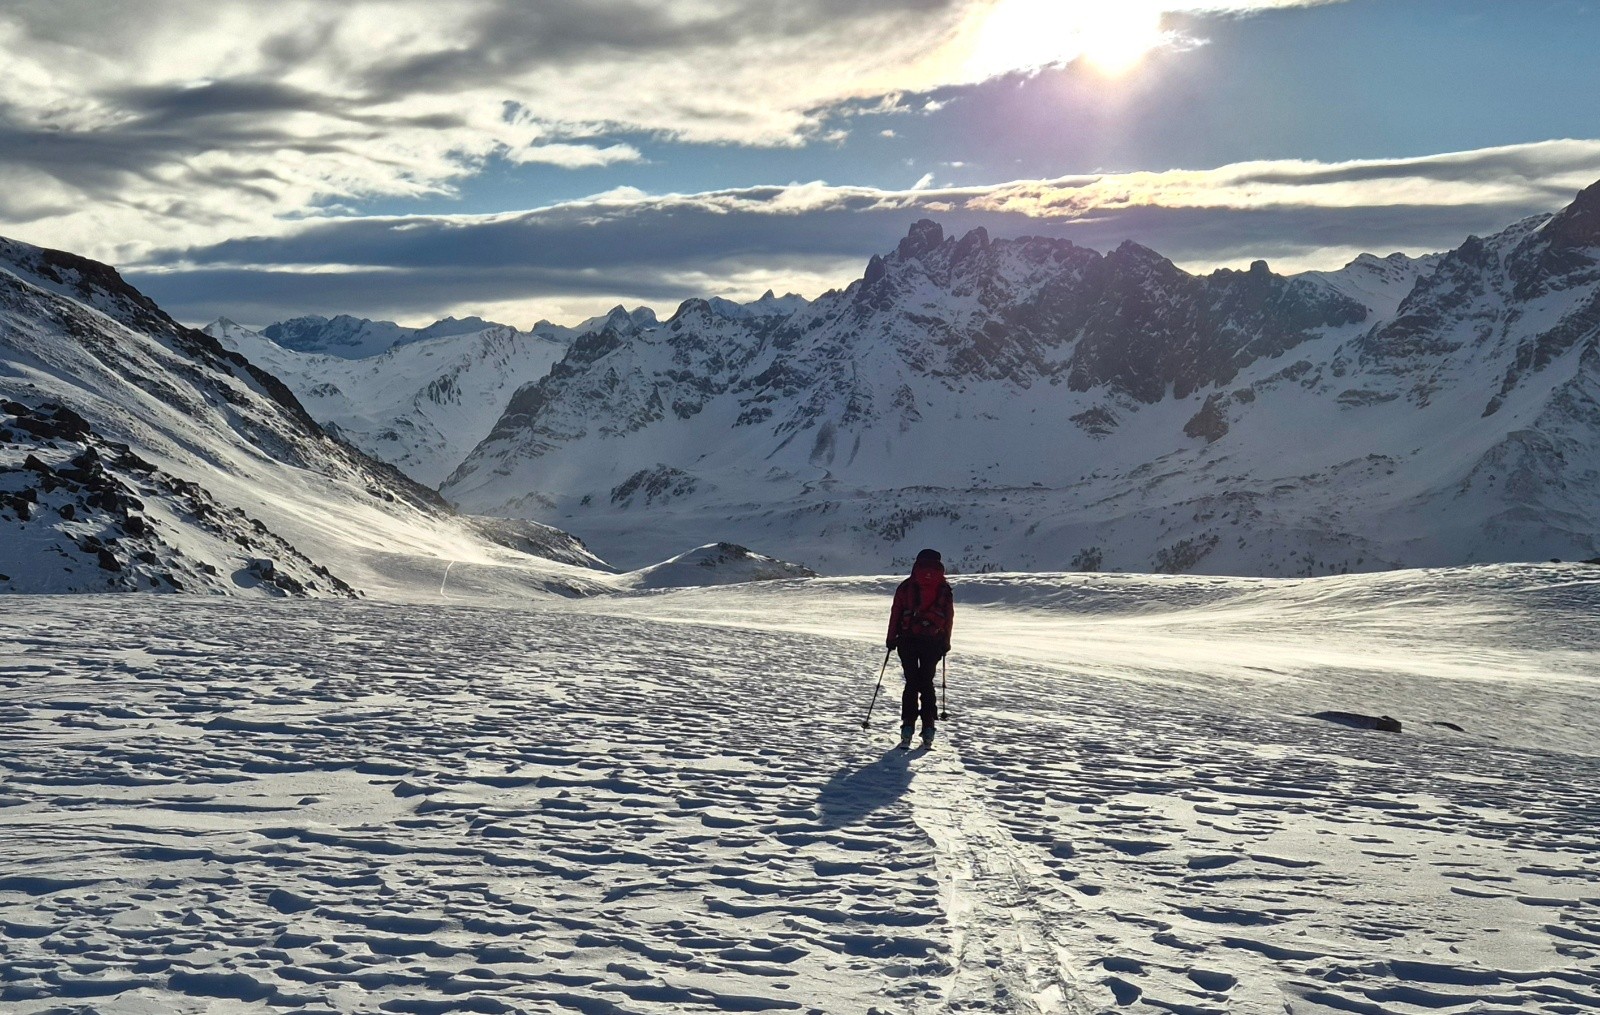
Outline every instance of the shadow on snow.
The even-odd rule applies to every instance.
[[[904,795],[910,784],[912,775],[907,763],[908,753],[895,746],[874,761],[861,767],[846,767],[835,773],[820,790],[819,801],[822,822],[838,828],[859,821],[874,812],[893,803]]]

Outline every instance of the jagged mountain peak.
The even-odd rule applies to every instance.
[[[912,224],[906,237],[901,240],[897,246],[896,255],[900,260],[913,260],[924,256],[940,247],[945,238],[942,226],[935,221],[928,219],[921,219]]]
[[[1167,258],[1155,250],[1130,239],[1125,239],[1112,251],[1105,255],[1106,262],[1118,269],[1134,269],[1153,270],[1187,275]]]
[[[1550,219],[1544,226],[1542,232],[1545,238],[1556,246],[1592,248],[1600,247],[1600,180],[1579,193],[1571,204]]]

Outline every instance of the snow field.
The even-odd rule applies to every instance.
[[[6,1013],[479,1012],[1269,1012],[1584,1011],[1600,1005],[1600,854],[1594,836],[1600,765],[1595,726],[1594,585],[1578,569],[1545,567],[1281,582],[1052,576],[961,580],[947,722],[931,753],[893,749],[898,679],[890,673],[870,733],[859,728],[881,659],[882,579],[785,582],[518,607],[122,597],[12,597],[0,626],[0,1000]],[[1305,717],[1344,691],[1343,703],[1403,717],[1402,735],[1354,730]],[[1209,676],[1213,664],[1238,651],[1252,664],[1293,640],[1307,651],[1274,674]],[[1427,669],[1459,649],[1523,666],[1470,680]],[[1563,747],[1540,745],[1512,713],[1525,701]],[[1153,629],[1156,649],[1115,669],[1112,656]],[[1171,671],[1184,638],[1193,664],[1186,680]],[[1320,651],[1350,653],[1348,671],[1317,662]],[[1552,657],[1568,668],[1549,683],[1532,676]]]

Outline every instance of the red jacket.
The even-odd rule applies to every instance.
[[[940,564],[914,566],[911,576],[900,584],[895,593],[886,641],[887,646],[894,646],[904,637],[926,638],[948,651],[953,627],[953,593]]]

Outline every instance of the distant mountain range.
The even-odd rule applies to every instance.
[[[728,538],[832,572],[897,568],[922,545],[939,546],[963,570],[1075,568],[1289,575],[1492,560],[1596,556],[1600,542],[1600,183],[1565,208],[1427,258],[1361,256],[1342,270],[1280,277],[1263,264],[1196,277],[1133,242],[1104,255],[1055,239],[992,240],[981,228],[956,239],[925,220],[848,286],[809,302],[766,300],[745,306],[692,299],[659,325],[615,316],[577,336],[547,376],[516,391],[495,425],[440,487],[449,500],[474,511],[536,518],[575,530],[620,563],[644,562],[685,543]]]
[[[665,322],[641,307],[563,329],[543,323],[528,333],[472,318],[413,329],[347,318],[304,318],[269,328],[299,352],[224,320],[201,335],[179,328],[103,266],[14,244],[4,248],[9,343],[27,380],[0,386],[23,410],[6,427],[48,426],[58,404],[132,449],[160,445],[177,479],[221,455],[191,428],[239,430],[237,398],[265,397],[293,422],[249,429],[252,445],[277,460],[344,445],[304,430],[306,411],[327,431],[405,470],[463,510],[561,525],[622,566],[649,565],[689,546],[730,540],[831,572],[898,569],[922,545],[938,546],[957,569],[1188,571],[1281,575],[1600,554],[1600,183],[1565,208],[1424,258],[1361,256],[1341,270],[1280,277],[1264,264],[1197,277],[1133,242],[1103,254],[1058,239],[949,236],[933,221],[916,222],[895,250],[870,259],[861,278],[814,300],[769,295],[751,303],[690,299]],[[141,423],[150,395],[199,370],[210,388],[163,401],[161,420]],[[130,327],[162,366],[126,361]],[[368,484],[426,512],[428,492]],[[340,450],[322,473],[371,470]],[[128,435],[153,427],[167,436],[138,445]],[[53,319],[80,321],[50,340]],[[50,468],[93,470],[66,458]]]
[[[604,319],[594,319],[569,328],[541,320],[527,333],[474,316],[461,319],[446,317],[422,328],[410,328],[388,321],[377,321],[345,315],[329,318],[318,315],[308,315],[269,324],[255,332],[281,349],[346,359],[358,359],[374,357],[400,346],[439,339],[480,334],[491,331],[518,333],[551,342],[566,343],[577,335],[598,325]],[[655,324],[655,318],[650,310],[640,309],[639,324]],[[221,319],[214,326],[246,331],[232,321]]]

